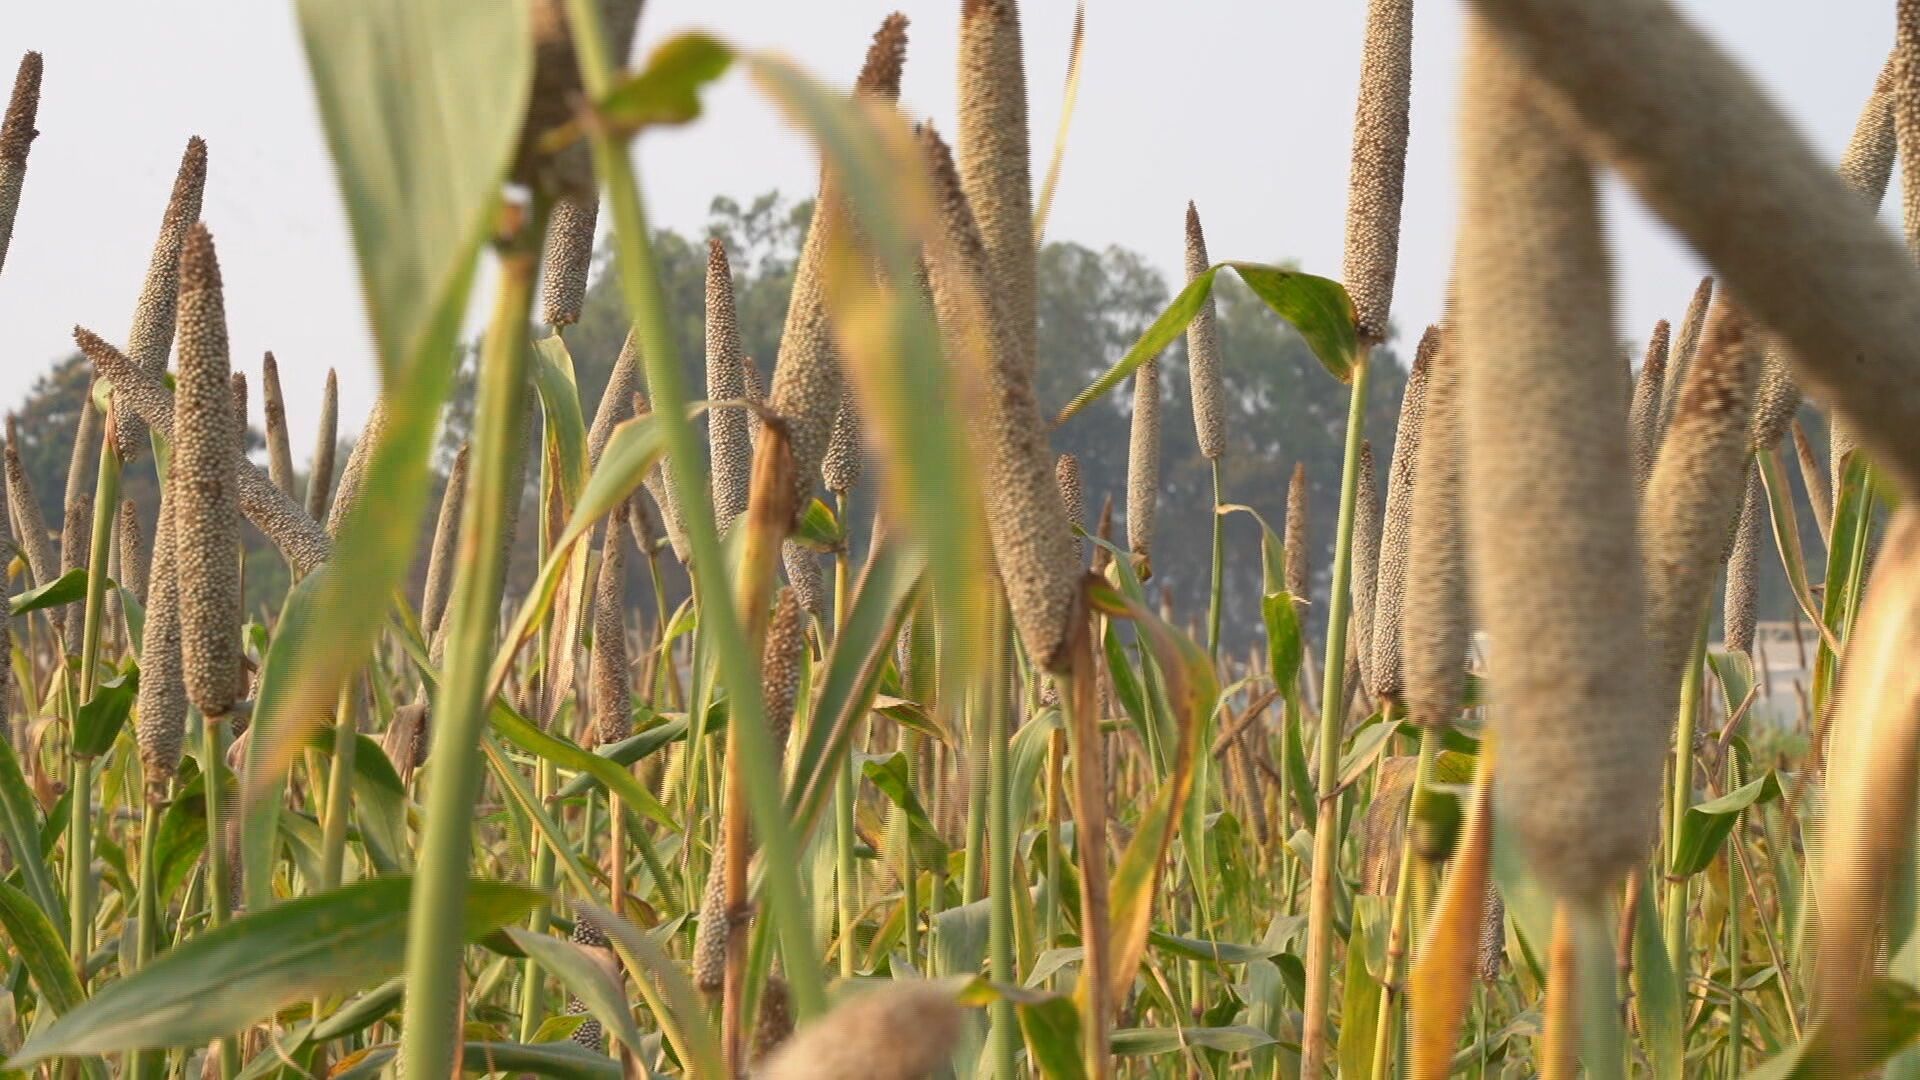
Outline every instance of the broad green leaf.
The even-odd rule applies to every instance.
[[[1209,941],[1154,931],[1149,934],[1149,944],[1180,957],[1223,965],[1235,965],[1270,959],[1279,951],[1262,945]]]
[[[279,626],[275,640],[303,658],[297,670],[284,674],[285,729],[326,716],[352,670],[360,664],[386,621],[387,603],[410,563],[430,486],[428,461],[453,372],[479,245],[493,224],[507,167],[520,131],[532,74],[531,17],[529,0],[507,0],[478,9],[455,0],[394,4],[379,0],[297,0],[296,12],[322,121],[347,213],[382,379],[387,425],[367,464],[365,488],[381,495],[350,507],[333,546],[329,574],[308,619]],[[246,788],[249,803],[271,802],[292,758],[252,756]],[[246,834],[256,846],[272,829],[249,812]]]
[[[318,896],[290,900],[194,937],[127,978],[109,984],[84,1005],[34,1034],[7,1065],[18,1069],[48,1058],[200,1044],[246,1027],[295,1002],[319,995],[348,993],[397,974],[403,961],[411,880],[402,876],[365,880]],[[462,918],[468,941],[525,916],[539,900],[537,892],[493,882],[473,882]]]
[[[1275,685],[1285,693],[1295,686],[1304,657],[1304,636],[1299,617],[1299,605],[1295,598],[1285,592],[1269,593],[1262,600],[1262,613],[1267,632],[1269,665],[1269,673]]]
[[[1656,1080],[1677,1080],[1684,1075],[1686,1050],[1685,995],[1666,948],[1654,892],[1644,877],[1640,882],[1640,893],[1633,945],[1634,957],[1631,974],[1639,1024],[1645,1044],[1646,1054]]]
[[[0,738],[0,838],[10,853],[12,865],[19,866],[26,890],[40,910],[46,913],[60,927],[66,927],[66,909],[61,894],[54,888],[40,840],[40,817],[33,793],[24,775],[10,739]]]
[[[912,789],[909,779],[909,764],[904,750],[880,756],[861,756],[860,764],[863,776],[905,813],[911,835],[918,851],[922,850],[932,853],[929,857],[944,860],[948,849]]]
[[[1030,1060],[1045,1080],[1083,1080],[1086,1074],[1081,1054],[1081,1032],[1079,1012],[1070,997],[1052,996],[1036,1003],[1016,1003],[1015,1010]]]
[[[1112,1033],[1110,1045],[1115,1056],[1152,1056],[1175,1052],[1189,1048],[1204,1048],[1231,1054],[1243,1054],[1277,1041],[1260,1028],[1244,1025],[1218,1027],[1148,1028],[1119,1030]]]
[[[1399,726],[1385,721],[1377,715],[1351,738],[1351,744],[1342,759],[1336,787],[1343,790],[1368,770],[1385,750],[1391,737],[1398,733]]]
[[[1064,407],[1054,421],[1057,426],[1110,391],[1173,343],[1185,330],[1211,295],[1218,272],[1231,268],[1268,307],[1297,330],[1327,371],[1342,382],[1350,381],[1358,344],[1354,307],[1344,287],[1337,282],[1285,268],[1246,262],[1221,262],[1196,275],[1118,361]]]
[[[535,933],[516,927],[507,927],[506,934],[545,970],[551,972],[586,1006],[589,1013],[627,1047],[641,1046],[642,1035],[632,1017],[624,988],[578,946],[545,934]]]
[[[57,1015],[65,1016],[80,1007],[84,999],[84,991],[61,937],[40,907],[26,894],[0,881],[0,931],[4,931],[12,955],[22,962],[38,991]],[[9,1061],[9,1068],[23,1068],[23,1063]]]
[[[76,567],[52,581],[11,598],[10,603],[12,616],[18,616],[79,601],[85,597],[87,570]]]
[[[1368,969],[1367,960],[1371,937],[1386,938],[1387,928],[1374,928],[1356,911],[1347,945],[1347,958],[1337,1055],[1340,1075],[1358,1077],[1371,1075],[1382,988]]]
[[[570,508],[577,503],[588,471],[586,426],[582,413],[573,360],[559,334],[552,334],[535,341],[532,361],[532,377],[542,407],[548,439],[556,444],[561,467],[559,473],[564,505]]]
[[[1710,864],[1737,823],[1742,812],[1750,806],[1769,802],[1781,795],[1782,791],[1776,772],[1768,771],[1765,775],[1717,799],[1688,807],[1681,826],[1680,840],[1672,863],[1672,872],[1684,876],[1701,872]]]
[[[286,771],[312,735],[325,727],[333,719],[336,701],[296,696],[308,633],[319,633],[314,621],[320,618],[321,593],[339,568],[328,565],[298,581],[285,597],[275,636],[263,662],[247,749],[244,790],[253,794],[242,808],[243,865],[261,867],[272,866],[272,842],[277,832]],[[250,874],[243,883],[248,908],[259,911],[276,902],[265,874]]]
[[[127,671],[99,685],[92,698],[79,709],[74,731],[72,750],[78,756],[92,758],[104,754],[110,749],[126,721],[138,693],[138,667],[129,667]]]
[[[461,1057],[465,1070],[475,1074],[524,1074],[564,1080],[622,1080],[623,1074],[619,1063],[612,1058],[571,1042],[532,1044],[485,1041],[468,1041],[462,1045]],[[383,1044],[351,1055],[339,1062],[330,1076],[330,1080],[371,1080],[388,1075],[397,1058],[397,1044]]]
[[[685,740],[688,725],[684,718],[676,718],[656,723],[633,735],[613,743],[596,746],[591,752],[623,767],[628,767],[666,746]],[[597,785],[598,778],[592,774],[582,772],[561,787],[555,798],[563,800],[580,796]],[[711,714],[707,719],[708,731],[716,730],[724,721]],[[711,712],[723,718],[724,712],[717,705]]]
[[[702,110],[699,94],[704,87],[724,75],[733,61],[733,52],[727,45],[701,33],[689,31],[660,44],[640,71],[611,89],[599,104],[600,119],[623,137],[648,126],[685,124],[699,117]]]

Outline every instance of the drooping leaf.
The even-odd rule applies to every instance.
[[[61,927],[66,923],[66,908],[60,893],[55,890],[42,851],[40,836],[41,822],[34,796],[10,741],[0,737],[0,838],[10,853],[12,863],[20,868],[25,888],[38,907]]]
[[[65,1015],[80,1007],[84,998],[84,991],[61,937],[40,907],[26,894],[0,881],[0,931],[4,931],[12,955],[20,960],[38,991],[57,1015]],[[20,1064],[8,1062],[9,1067],[20,1068]]]
[[[545,934],[537,934],[518,927],[508,927],[506,934],[545,970],[551,972],[586,1006],[589,1013],[626,1046],[639,1047],[643,1036],[633,1020],[624,990],[610,974],[586,955],[581,947]]]
[[[1701,872],[1710,864],[1737,823],[1742,812],[1751,806],[1772,801],[1783,793],[1777,775],[1771,770],[1759,778],[1717,799],[1687,807],[1672,865],[1672,872],[1684,876]]]
[[[125,724],[137,696],[139,673],[137,667],[130,667],[127,671],[99,685],[92,696],[78,711],[73,735],[72,752],[81,757],[92,758],[107,753]]]
[[[11,615],[18,616],[79,601],[85,597],[87,570],[76,567],[50,582],[12,597],[10,601]]]
[[[291,1003],[317,995],[352,992],[396,974],[403,962],[411,878],[389,877],[361,881],[321,895],[291,900],[192,938],[129,977],[109,984],[83,1005],[33,1035],[7,1065],[18,1069],[48,1058],[201,1044],[259,1021]],[[461,918],[468,941],[525,916],[540,899],[532,890],[491,882],[474,882]]]
[[[1644,878],[1640,883],[1637,923],[1634,929],[1632,979],[1638,1017],[1648,1059],[1656,1080],[1677,1080],[1684,1075],[1686,1051],[1685,996],[1665,944],[1653,891]]]
[[[571,508],[577,503],[588,471],[586,430],[572,358],[559,334],[551,334],[534,342],[532,377],[542,407],[547,438],[555,444],[561,467],[559,472],[564,506]]]
[[[730,47],[707,35],[689,31],[661,43],[639,72],[612,88],[599,105],[600,119],[620,135],[627,136],[649,126],[686,124],[701,115],[700,90],[726,73],[735,55]]]

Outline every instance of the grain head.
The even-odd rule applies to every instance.
[[[262,365],[263,403],[269,477],[273,484],[290,500],[298,498],[297,483],[292,460],[283,393],[276,360],[271,351],[264,354]]]
[[[800,684],[806,645],[806,614],[794,589],[788,588],[777,592],[763,650],[762,681],[770,739],[777,753],[783,757],[791,730]]]
[[[178,168],[174,184],[163,215],[128,336],[127,357],[150,372],[164,371],[175,336],[181,250],[188,230],[200,217],[207,173],[207,145],[197,136],[189,139]]]
[[[1086,524],[1085,490],[1078,459],[1073,454],[1060,454],[1055,465],[1055,477],[1069,525],[1084,528]],[[1075,537],[1076,560],[1085,563],[1085,541]]]
[[[139,662],[141,673],[136,701],[135,734],[149,803],[165,801],[168,788],[177,771],[183,745],[187,700],[182,678],[179,603],[180,582],[175,563],[174,525],[175,499],[163,490],[148,577],[151,584],[147,602]]]
[[[778,974],[770,974],[762,990],[752,1043],[752,1058],[757,1062],[778,1050],[791,1036],[794,1029],[794,1016],[789,986],[786,980]]]
[[[1386,338],[1397,263],[1406,153],[1408,144],[1413,24],[1412,0],[1370,0],[1354,129],[1347,215],[1344,280],[1355,305],[1357,328],[1364,342],[1375,343]]]
[[[632,734],[632,696],[625,623],[626,597],[625,523],[623,507],[609,516],[604,532],[601,563],[594,602],[594,637],[590,660],[591,703],[596,738],[601,745],[616,743]]]
[[[736,312],[730,263],[718,237],[709,239],[705,287],[705,345],[707,398],[713,402],[747,399],[746,360]],[[712,408],[707,415],[710,450],[711,487],[716,523],[723,534],[747,507],[752,467],[752,448],[748,431],[749,413],[739,408]]]
[[[31,142],[39,134],[36,124],[44,62],[40,53],[29,51],[22,57],[4,118],[0,123],[0,266],[4,265],[22,192]]]
[[[986,271],[981,281],[999,320],[1004,320],[1010,360],[1030,374],[1036,359],[1036,251],[1034,242],[1027,90],[1019,10],[1016,0],[967,0],[962,6],[958,62],[957,172],[985,254]]]
[[[578,323],[586,291],[598,214],[598,195],[572,196],[555,201],[547,226],[542,262],[541,322],[556,330]]]
[[[1477,19],[1470,28],[1463,94],[1458,314],[1465,387],[1466,496],[1474,589],[1489,638],[1493,689],[1503,705],[1491,717],[1501,750],[1501,780],[1495,792],[1533,867],[1557,896],[1597,901],[1644,858],[1652,836],[1665,742],[1662,701],[1651,691],[1646,619],[1624,403],[1617,390],[1610,278],[1591,171],[1560,124],[1543,112],[1540,87]]]
[[[420,609],[420,626],[423,637],[430,642],[435,639],[447,608],[456,558],[456,546],[469,468],[470,444],[463,443],[457,453],[447,475],[430,554]]]
[[[1224,451],[1224,401],[1219,340],[1213,299],[1210,294],[1189,325],[1187,334],[1189,374],[1196,436],[1202,455],[1210,461],[1217,461]],[[1190,284],[1211,266],[1197,208],[1190,202],[1186,214],[1185,271]]]
[[[1150,563],[1159,487],[1160,443],[1159,405],[1160,399],[1158,360],[1149,360],[1135,371],[1128,454],[1126,517],[1127,548],[1140,559]]]
[[[1669,322],[1660,319],[1649,340],[1645,356],[1636,380],[1628,414],[1628,431],[1637,487],[1643,489],[1652,469],[1662,430],[1659,425],[1661,399],[1663,394],[1670,336]]]
[[[1362,686],[1371,689],[1371,647],[1376,610],[1376,594],[1381,538],[1381,512],[1376,476],[1376,464],[1370,441],[1362,439],[1357,465],[1356,497],[1351,545],[1350,596],[1349,622],[1351,639],[1348,654],[1356,668]]]
[[[1460,712],[1473,615],[1467,571],[1461,428],[1461,364],[1443,331],[1442,344],[1430,363],[1418,475],[1414,487],[1402,622],[1403,693],[1411,720],[1425,727],[1451,724]]]
[[[825,590],[818,554],[804,545],[788,539],[782,545],[782,558],[787,580],[802,610],[816,618],[824,618],[826,613]]]
[[[329,506],[338,436],[338,391],[336,370],[329,368],[324,386],[314,454],[312,458],[305,501],[307,516],[315,522],[326,520]]]
[[[588,430],[587,445],[589,469],[596,468],[607,444],[618,424],[634,415],[634,396],[639,387],[639,359],[637,333],[630,329],[610,371]]]
[[[978,303],[988,307],[986,407],[972,439],[975,456],[984,458],[982,473],[988,529],[996,562],[1004,579],[1013,621],[1030,657],[1043,669],[1055,673],[1065,661],[1071,625],[1077,616],[1082,569],[1055,474],[1047,427],[1033,389],[1031,361],[1020,352],[1018,321],[1009,316],[1000,290],[980,288],[994,270],[948,150],[930,125],[923,125],[919,139],[932,184],[940,225],[940,257],[931,261],[929,279],[942,331],[951,341],[967,327],[980,325]]]
[[[119,557],[119,584],[133,594],[134,598],[144,605],[147,597],[148,565],[141,552],[143,533],[137,508],[133,499],[123,499],[119,508],[116,534]]]
[[[195,223],[182,246],[178,316],[179,371],[176,384],[172,460],[168,477],[169,496],[174,500],[175,572],[179,577],[182,672],[188,698],[207,718],[225,717],[231,710],[240,660],[239,639],[241,608],[239,569],[240,512],[236,480],[238,440],[229,379],[229,359],[222,282],[212,238],[205,226]]]
[[[760,1075],[766,1080],[846,1080],[852,1076],[870,1080],[918,1080],[947,1065],[961,1030],[962,1012],[951,991],[936,983],[898,980],[851,998],[797,1031],[783,1048],[766,1061]],[[994,0],[970,0],[969,6],[985,4]]]
[[[843,393],[834,421],[827,451],[821,465],[822,481],[827,490],[843,499],[859,481],[862,464],[862,449],[857,408],[851,393]]]
[[[1413,494],[1421,442],[1430,361],[1440,344],[1440,329],[1433,325],[1421,338],[1403,395],[1390,467],[1378,559],[1377,579],[1374,598],[1369,668],[1372,695],[1382,700],[1399,698],[1402,690],[1402,612],[1411,529]]]
[[[1285,553],[1283,579],[1289,594],[1304,604],[1310,594],[1309,568],[1308,491],[1307,479],[1304,462],[1296,462],[1289,483],[1284,522],[1283,543]]]
[[[18,531],[18,538],[36,585],[46,585],[59,577],[59,555],[53,545],[50,532],[19,450],[19,441],[14,420],[10,416],[7,422],[7,443],[5,448],[7,493],[11,512]]]
[[[1757,471],[1750,469],[1727,571],[1724,595],[1724,640],[1727,649],[1753,655],[1757,613],[1759,560],[1765,541],[1766,510],[1764,491]]]
[[[384,396],[375,400],[359,436],[355,441],[339,480],[326,523],[326,530],[329,536],[337,539],[348,515],[353,512],[360,497],[374,456],[384,438],[389,425],[389,408]]]

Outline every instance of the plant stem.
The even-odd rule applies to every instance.
[[[465,902],[471,845],[471,819],[482,776],[477,748],[486,720],[485,687],[503,589],[506,553],[498,540],[508,525],[510,489],[527,389],[529,344],[526,327],[547,205],[536,200],[526,220],[512,223],[501,245],[498,292],[481,354],[469,491],[463,505],[456,576],[445,624],[446,664],[433,724],[426,815],[409,915],[406,988],[400,1062],[405,1076],[440,1077],[452,1075],[461,1027],[462,927],[459,915]]]
[[[987,740],[988,801],[990,858],[989,885],[990,897],[989,950],[991,977],[1005,985],[1019,985],[1013,941],[1013,859],[1014,827],[1011,820],[1008,745],[1012,737],[1009,695],[1011,646],[1007,604],[1002,595],[992,600],[984,691]],[[1020,1038],[1011,1001],[1001,998],[991,1005],[990,1045],[995,1075],[1000,1080],[1017,1080],[1015,1060]]]
[[[1417,870],[1425,871],[1416,861],[1414,836],[1441,741],[1439,728],[1427,727],[1422,729],[1414,784],[1409,796],[1408,818],[1403,835],[1399,872],[1389,920],[1390,930],[1386,956],[1387,982],[1380,999],[1376,1024],[1372,1072],[1373,1080],[1385,1080],[1391,1073],[1393,1032],[1405,991],[1405,958],[1412,927],[1415,904],[1411,902],[1414,892],[1413,879]]]
[[[1301,1076],[1320,1077],[1328,1057],[1327,1025],[1333,954],[1333,897],[1340,842],[1339,796],[1336,791],[1345,708],[1344,679],[1350,594],[1351,559],[1360,448],[1364,434],[1371,346],[1364,343],[1354,362],[1346,436],[1327,631],[1319,744],[1314,857],[1310,887]]]
[[[78,688],[69,700],[91,702],[97,682],[98,654],[104,616],[104,591],[119,501],[121,463],[113,441],[114,425],[109,423],[102,443],[91,526]],[[94,906],[92,876],[92,761],[76,753],[72,765],[73,778],[70,817],[70,943],[78,971],[84,974],[86,957],[90,954]],[[77,732],[78,711],[70,711],[71,731]]]
[[[321,890],[330,890],[341,884],[344,868],[345,844],[351,805],[351,788],[358,734],[352,685],[351,679],[341,688],[336,711],[333,755],[328,784],[322,843]]]
[[[671,471],[691,547],[692,573],[705,595],[726,596],[728,578],[705,480],[708,474],[705,454],[686,412],[685,380],[639,186],[626,148],[603,130],[591,134],[596,171],[606,181],[613,220],[623,296],[634,318],[649,387],[671,460],[681,464]],[[786,818],[783,792],[759,683],[759,657],[750,652],[736,611],[726,603],[714,603],[701,611],[701,622],[715,643],[720,674],[730,694],[730,731],[739,732],[748,799],[762,850],[769,912],[779,933],[796,1016],[802,1022],[825,1011],[825,990],[813,948],[799,876],[800,858]],[[613,74],[596,4],[591,0],[568,0],[568,13],[588,97],[596,100],[611,89]]]
[[[858,918],[858,868],[854,850],[855,839],[854,818],[856,786],[852,754],[839,768],[834,789],[834,811],[836,858],[836,888],[839,968],[842,978],[851,979],[858,973],[854,945],[854,928]],[[851,553],[842,550],[834,559],[834,640],[838,640],[849,614],[848,565]],[[837,511],[843,523],[848,508],[844,496],[836,500]]]
[[[1669,876],[1666,885],[1665,933],[1667,950],[1684,991],[1687,982],[1688,960],[1688,939],[1686,919],[1688,900],[1688,881],[1671,870],[1679,851],[1681,832],[1692,794],[1693,746],[1701,695],[1707,623],[1703,617],[1694,640],[1682,681],[1675,736],[1671,798],[1667,827]]]

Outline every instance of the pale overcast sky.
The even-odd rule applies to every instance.
[[[19,52],[37,48],[47,58],[43,101],[18,224],[0,283],[0,408],[17,409],[36,375],[69,348],[76,321],[122,341],[179,153],[191,133],[208,138],[211,164],[204,214],[220,242],[236,366],[257,373],[262,349],[278,354],[297,448],[310,446],[325,368],[339,368],[344,426],[353,430],[378,388],[338,193],[315,114],[290,3],[265,0],[74,0],[9,6],[0,43],[6,85]],[[1182,216],[1187,199],[1198,201],[1215,259],[1297,260],[1310,272],[1339,274],[1349,142],[1364,0],[1088,0],[1085,75],[1050,238],[1137,248],[1171,277],[1179,273]],[[1683,6],[1753,71],[1825,156],[1837,158],[1891,41],[1894,0],[1681,0]],[[897,6],[913,20],[902,105],[952,132],[956,0],[647,0],[640,50],[681,29],[704,27],[742,45],[783,49],[824,78],[849,83],[873,27]],[[739,75],[712,93],[707,116],[693,129],[648,136],[639,152],[656,223],[695,232],[716,194],[746,198],[772,188],[805,195],[815,178],[810,151]],[[1453,236],[1453,118],[1461,17],[1459,0],[1419,0],[1414,101],[1396,321],[1409,334],[1437,315]],[[1656,317],[1677,318],[1701,270],[1687,252],[1617,190],[1609,198],[1624,333],[1641,338]],[[1058,120],[1072,0],[1024,0],[1032,125],[1041,166]]]

